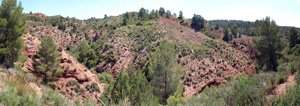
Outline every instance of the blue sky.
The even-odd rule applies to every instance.
[[[114,16],[119,15],[128,11],[138,11],[142,7],[150,10],[155,9],[159,9],[159,7],[163,7],[167,10],[170,10],[173,14],[174,12],[178,15],[179,10],[183,11],[184,18],[191,18],[195,14],[199,14],[208,20],[217,19],[232,19],[250,21],[254,21],[257,19],[261,19],[269,16],[276,21],[277,24],[283,26],[293,26],[300,27],[300,0],[17,0],[21,1],[24,8],[24,12],[28,14],[31,10],[34,13],[43,13],[50,16],[57,15],[67,16],[71,17],[75,17],[79,19],[87,19],[91,17],[102,18],[106,14],[109,16]]]

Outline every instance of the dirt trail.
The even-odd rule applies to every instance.
[[[292,74],[294,75],[290,75],[287,80],[287,81],[281,84],[277,85],[273,91],[276,93],[274,94],[269,94],[265,97],[267,98],[271,98],[276,95],[278,96],[281,95],[285,95],[287,89],[288,89],[296,84],[295,75],[297,74]]]

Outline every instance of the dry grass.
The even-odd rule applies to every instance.
[[[17,71],[14,69],[10,69],[6,70],[2,69],[0,72],[1,72],[0,77],[1,82],[3,85],[3,87],[4,89],[8,87],[14,87],[16,91],[19,96],[25,95],[29,95],[34,94],[34,90],[29,86],[29,83],[34,81],[34,79],[27,74],[25,74],[19,71]]]
[[[9,69],[7,70],[0,67],[0,89],[1,87],[0,94],[0,106],[5,105],[27,105],[32,106],[30,105],[37,106],[45,105],[50,106],[57,106],[55,105],[64,106],[75,106],[74,101],[73,101],[66,97],[61,94],[60,94],[45,86],[40,85],[40,86],[42,90],[42,97],[41,97],[37,95],[35,90],[31,87],[29,83],[35,83],[35,81],[29,74],[25,74],[17,70],[13,69]]]

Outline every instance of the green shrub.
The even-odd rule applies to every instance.
[[[74,86],[78,84],[78,81],[76,80],[69,80],[66,84],[67,87]]]
[[[223,74],[223,72],[221,70],[217,69],[217,72],[218,76],[222,76]]]
[[[285,78],[283,77],[282,76],[279,80],[279,84],[281,84],[285,82]]]
[[[114,52],[115,51],[111,50],[109,51],[108,51],[107,55],[107,59],[105,60],[106,64],[110,62],[114,63],[117,62],[117,58],[114,56]]]
[[[36,93],[29,85],[28,87],[29,82],[34,83],[32,78],[26,74],[20,72],[13,69],[8,69],[10,70],[2,70],[6,73],[2,75],[0,75],[1,86],[0,97],[0,105],[11,106],[35,106],[54,105],[61,106],[61,105],[65,106],[70,105],[74,105],[74,103],[70,100],[68,98],[64,97],[55,91],[46,87],[42,85],[40,87],[42,90],[42,97],[37,96]]]
[[[100,89],[97,83],[93,82],[91,85],[91,89],[94,91],[100,92]]]
[[[104,72],[105,73],[99,74],[97,75],[99,79],[99,82],[102,83],[109,84],[113,84],[114,83],[114,79],[112,75],[108,73]]]
[[[251,77],[248,77],[243,75],[235,80],[229,81],[228,83],[215,87],[213,86],[209,88],[205,88],[203,92],[199,95],[191,98],[188,103],[189,105],[193,104],[204,105],[253,105],[262,105],[266,103],[267,102],[265,97],[264,96],[266,93],[276,85],[281,75],[278,74],[274,72],[272,73],[260,73]]]
[[[184,56],[181,54],[179,54],[178,57],[181,58]]]
[[[140,21],[135,25],[138,26],[142,26],[144,24]]]
[[[15,68],[18,70],[19,70],[24,73],[27,74],[28,74],[28,70],[23,68],[23,64],[24,64],[28,57],[29,56],[24,55],[20,55],[19,57],[19,61],[15,64]]]
[[[104,51],[106,51],[113,47],[113,45],[112,44],[108,44],[106,43],[104,47]]]
[[[298,84],[294,86],[287,90],[286,94],[283,96],[279,96],[281,97],[274,96],[274,98],[272,98],[270,103],[268,104],[271,106],[271,105],[278,106],[299,106],[300,104],[300,84],[299,86]]]
[[[300,73],[298,72],[295,77],[296,83],[300,85]]]
[[[72,63],[72,60],[70,59],[67,60],[68,63]]]
[[[183,49],[182,51],[182,55],[185,56],[189,55],[191,52],[191,50],[189,49]]]
[[[59,48],[58,46],[58,51],[61,52],[62,52],[63,48],[61,45]]]
[[[175,92],[173,96],[170,96],[167,100],[167,105],[172,106],[182,106],[186,105],[186,101],[185,100],[180,93],[176,92]]]
[[[61,77],[64,72],[64,69],[57,69],[54,75],[54,76],[58,77]]]
[[[278,65],[277,70],[280,72],[288,72],[289,71],[287,65],[288,67],[289,63],[282,63]]]
[[[91,88],[91,87],[88,83],[85,88],[89,91]]]
[[[50,88],[55,89],[56,86],[54,81],[52,82],[48,82],[47,84]]]
[[[181,59],[179,57],[177,60],[178,65],[180,62],[181,64]]]
[[[81,90],[80,85],[76,85],[78,86],[74,87],[75,92],[78,93],[79,93],[80,88]]]
[[[67,46],[67,49],[65,50],[69,50],[67,51],[71,50],[71,46]]]
[[[81,94],[85,92],[85,89],[84,88],[80,88],[79,90],[79,94]]]
[[[90,98],[86,98],[88,99],[84,99],[83,103],[80,105],[87,106],[97,106],[98,105],[97,102]]]
[[[2,92],[0,92],[0,105],[11,106],[20,106],[22,105],[27,106],[25,105],[29,106],[33,106],[38,104],[37,103],[34,99],[29,99],[33,97],[29,97],[29,95],[23,95],[25,96],[19,95],[15,92],[17,90],[12,87],[9,88],[6,90]]]
[[[42,97],[42,103],[45,105],[50,105],[59,106],[74,105],[74,102],[70,100],[66,97],[64,97],[55,91],[54,90],[50,90],[50,91],[45,92]]]
[[[289,71],[293,72],[291,73],[293,74],[297,71],[297,67],[294,62],[290,62],[288,65]]]

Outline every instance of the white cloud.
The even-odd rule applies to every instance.
[[[298,1],[299,4],[300,2],[300,0],[296,0]]]

